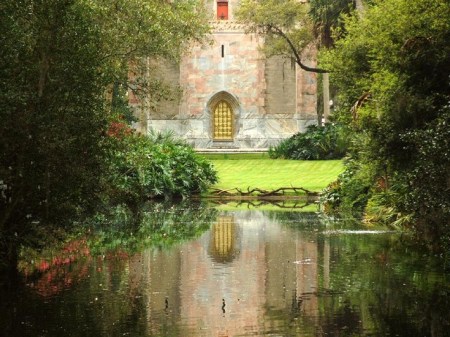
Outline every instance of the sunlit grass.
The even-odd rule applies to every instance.
[[[207,155],[218,172],[219,182],[211,187],[226,190],[236,188],[242,189],[253,188],[258,188],[268,190],[273,190],[282,187],[302,187],[311,191],[320,191],[327,186],[330,182],[334,181],[343,170],[342,160],[310,161],[287,160],[281,159],[272,159],[268,158],[267,154],[253,154],[225,155]]]

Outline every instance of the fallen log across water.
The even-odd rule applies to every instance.
[[[225,190],[221,189],[214,188],[210,190],[209,197],[244,197],[255,199],[265,199],[280,198],[284,199],[297,198],[305,198],[305,196],[309,198],[317,198],[320,193],[311,191],[302,187],[282,187],[272,190],[268,190],[257,188],[252,188],[248,187],[246,191],[238,188],[234,188]]]
[[[223,198],[211,198],[210,202],[215,205],[227,205],[231,203],[236,203],[235,206],[238,207],[243,206],[247,206],[248,209],[253,208],[257,208],[267,206],[273,206],[277,208],[284,209],[302,209],[307,207],[315,203],[315,201],[305,197],[301,198],[290,199],[269,199],[265,198],[259,199],[255,198],[249,199],[250,198],[228,197]]]

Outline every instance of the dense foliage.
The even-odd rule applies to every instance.
[[[331,69],[332,82],[339,88],[339,108],[336,112],[336,118],[351,127],[353,132],[352,157],[343,176],[329,189],[328,200],[332,208],[355,208],[362,212],[368,221],[384,221],[389,224],[412,227],[424,241],[435,243],[449,242],[450,186],[449,106],[450,102],[450,47],[448,43],[450,36],[450,4],[445,0],[427,1],[386,0],[376,1],[365,9],[364,15],[350,17],[345,20],[345,35],[336,42],[336,48],[323,54],[322,63]]]
[[[279,158],[303,160],[315,160],[338,159],[343,158],[347,150],[346,137],[342,127],[332,124],[327,124],[323,126],[310,125],[305,133],[298,133],[289,138],[282,141],[277,145],[269,149],[269,156],[272,158]]]
[[[126,113],[115,89],[120,88],[123,98],[129,87],[150,102],[158,95],[161,85],[139,75],[138,65],[146,64],[147,57],[177,57],[182,45],[201,38],[208,29],[204,13],[197,6],[197,0],[162,1],[158,0],[7,0],[0,3],[0,254],[0,271],[7,267],[15,270],[19,246],[38,243],[40,235],[50,228],[69,227],[78,216],[94,210],[98,202],[103,199],[103,176],[108,170],[109,141],[107,133],[111,114]],[[127,81],[132,68],[137,70],[132,83]]]
[[[76,216],[80,208],[87,209],[94,204],[99,188],[99,173],[103,170],[105,157],[102,148],[102,135],[106,125],[103,102],[104,83],[99,73],[104,69],[98,47],[100,33],[93,23],[89,11],[82,3],[69,1],[19,2],[6,0],[0,7],[0,79],[0,184],[1,188],[0,203],[0,259],[15,260],[15,246],[34,237],[44,223],[49,224],[61,223]]]
[[[291,59],[303,70],[320,73],[327,72],[322,69],[315,68],[312,64],[310,55],[314,40],[313,27],[313,22],[308,14],[309,6],[301,1],[293,0],[242,0],[235,14],[238,20],[247,26],[248,31],[263,35],[265,39],[263,50],[267,56],[281,55]]]
[[[86,266],[92,263],[99,263],[110,260],[126,260],[151,247],[157,248],[168,247],[199,236],[208,230],[217,217],[217,211],[213,208],[207,207],[201,202],[185,201],[178,203],[149,201],[141,204],[138,210],[133,210],[122,204],[114,207],[110,207],[102,213],[98,213],[88,221],[88,225],[80,228],[80,232],[63,235],[59,240],[47,240],[44,248],[39,250],[27,247],[21,251],[19,263],[19,271],[26,277],[28,284],[33,284],[32,288],[41,296],[54,296],[88,276]]]
[[[310,5],[309,14],[314,25],[314,29],[315,33],[319,39],[320,44],[323,46],[330,47],[334,44],[333,37],[333,31],[344,28],[341,20],[343,15],[351,13],[355,6],[355,0],[310,0]]]
[[[114,137],[111,141],[115,144],[111,148],[109,172],[106,178],[109,191],[108,195],[114,203],[125,201],[133,201],[157,198],[186,197],[193,194],[199,194],[206,191],[207,187],[217,181],[217,175],[211,164],[204,158],[197,155],[192,147],[181,140],[173,137],[170,133],[162,134],[152,133],[148,136],[132,133],[118,139]]]

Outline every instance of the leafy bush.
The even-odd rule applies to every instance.
[[[119,139],[112,137],[113,147],[110,162],[110,172],[107,183],[110,191],[109,195],[113,198],[122,198],[137,200],[162,197],[166,198],[179,197],[186,197],[192,194],[197,194],[206,191],[207,187],[217,181],[217,175],[211,164],[205,159],[194,152],[193,148],[181,140],[175,139],[171,133],[161,134],[152,133],[148,136],[123,133]]]
[[[427,124],[425,128],[418,130],[410,130],[399,135],[403,145],[401,150],[408,154],[409,160],[400,162],[392,160],[389,162],[380,160],[376,161],[372,153],[364,153],[363,149],[368,145],[363,144],[362,136],[358,138],[360,147],[353,145],[350,158],[345,161],[346,170],[339,176],[338,180],[329,185],[325,190],[321,198],[326,212],[334,212],[338,211],[349,212],[362,216],[365,222],[380,223],[396,228],[413,228],[418,237],[424,241],[433,243],[437,246],[448,247],[450,242],[448,215],[450,211],[450,200],[448,196],[450,181],[449,169],[450,165],[450,109],[447,107],[438,112],[440,117]]]
[[[348,182],[342,182],[340,189],[332,190],[339,194],[341,207],[362,199],[360,193],[350,193],[351,182],[357,182],[357,177],[367,176],[360,184],[369,186],[363,212],[365,217],[389,223],[395,227],[412,228],[419,239],[434,249],[450,246],[450,234],[449,215],[450,207],[448,195],[450,183],[449,172],[450,165],[449,140],[449,101],[450,47],[448,43],[450,35],[450,23],[446,18],[450,12],[450,3],[444,0],[429,1],[386,0],[375,2],[366,8],[363,16],[353,16],[345,19],[345,33],[337,40],[334,48],[322,54],[320,64],[330,70],[331,80],[337,87],[340,109],[334,111],[334,119],[352,128],[355,141],[350,153],[359,164]]]
[[[370,166],[365,166],[353,159],[348,159],[345,163],[346,170],[339,175],[337,180],[329,185],[323,192],[321,196],[321,203],[323,204],[325,212],[329,213],[340,212],[345,212],[360,216],[363,212],[366,204],[370,196],[370,189],[372,182],[373,173]]]
[[[323,126],[310,125],[305,133],[298,133],[289,138],[284,140],[276,146],[269,149],[269,156],[272,158],[281,158],[303,160],[313,160],[338,159],[343,158],[347,150],[347,144],[344,129],[340,126],[332,124],[327,124]]]
[[[399,135],[405,143],[404,151],[410,153],[411,160],[408,164],[403,163],[394,177],[396,184],[402,187],[403,192],[396,202],[396,207],[401,211],[412,215],[415,219],[414,228],[419,235],[433,242],[440,242],[450,247],[450,223],[449,219],[450,209],[450,200],[449,196],[450,184],[450,107],[448,106],[437,112],[440,116],[420,130],[412,130]]]

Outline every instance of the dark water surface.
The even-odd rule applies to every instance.
[[[160,237],[149,237],[145,229],[137,228],[127,237],[122,234],[127,228],[119,228],[113,236],[103,233],[94,240],[87,238],[76,240],[45,258],[33,258],[32,262],[23,262],[22,269],[28,283],[0,296],[0,336],[295,336],[450,336],[450,268],[444,258],[429,255],[406,247],[399,233],[330,228],[313,213],[237,210],[216,212],[211,217],[181,218],[180,223],[168,222],[167,217],[156,217]],[[185,237],[177,233],[193,226],[195,235],[188,231]]]

